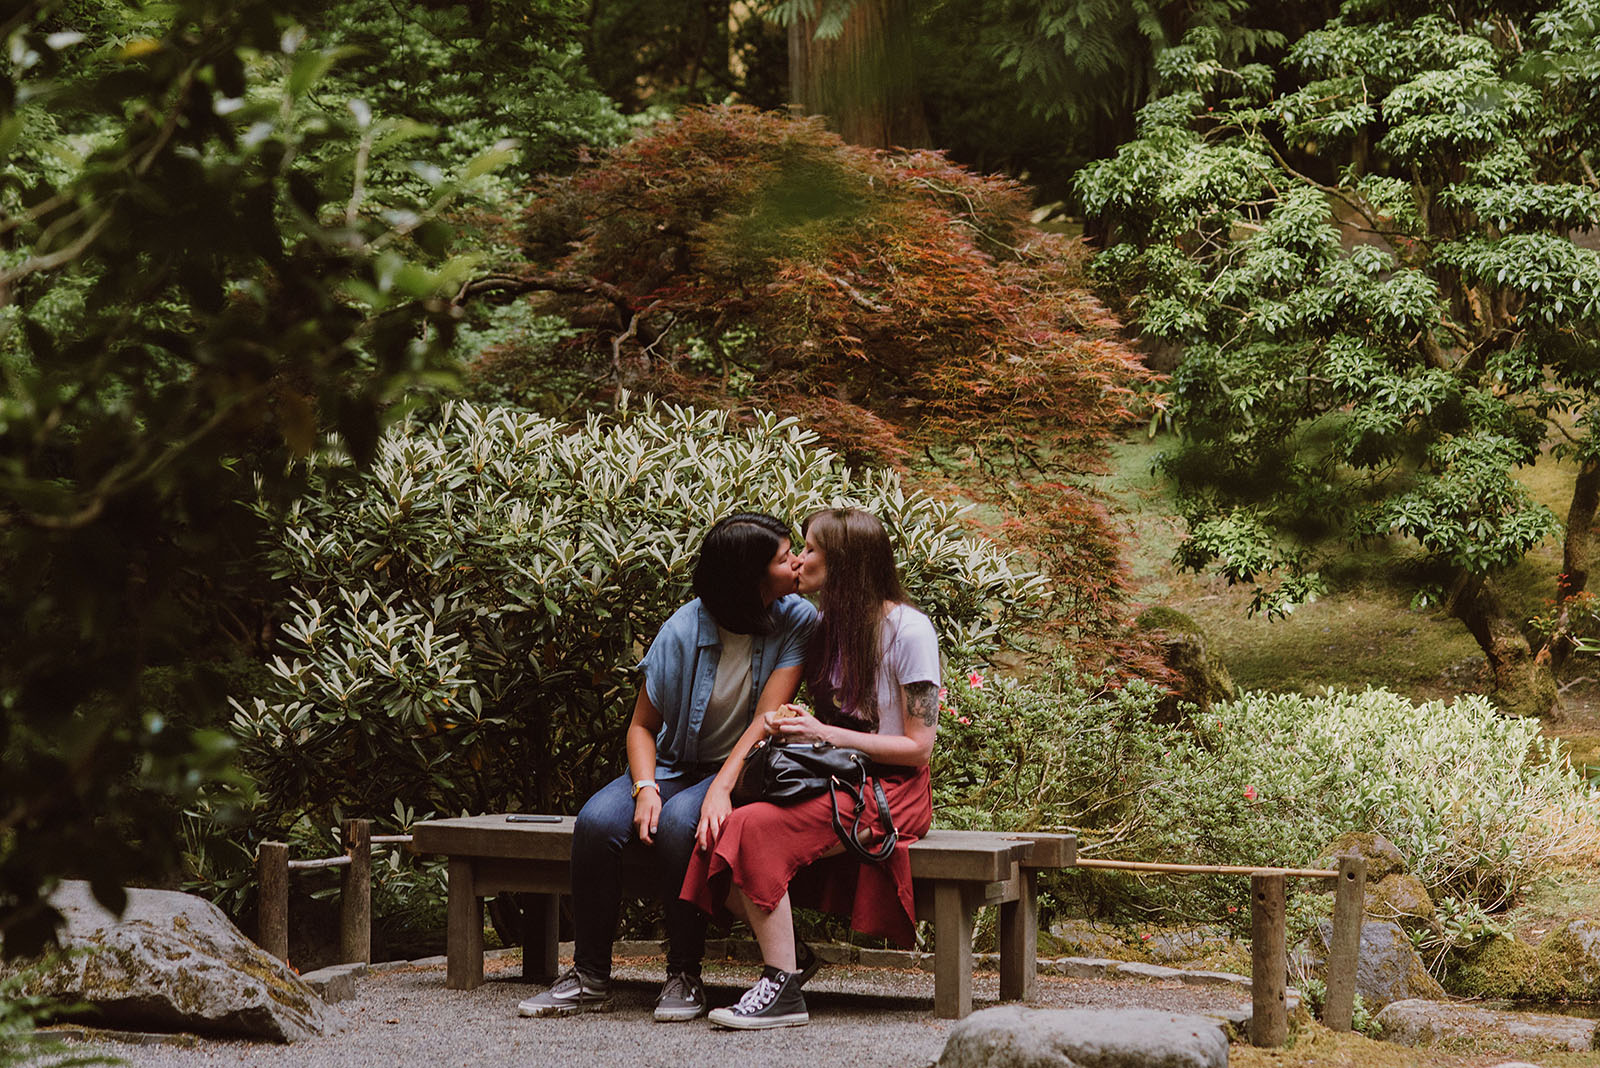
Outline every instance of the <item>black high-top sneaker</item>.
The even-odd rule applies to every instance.
[[[731,1007],[712,1010],[708,1018],[713,1025],[731,1029],[759,1029],[805,1025],[809,1023],[809,1014],[800,990],[798,974],[784,972],[766,965],[756,984],[745,993],[737,1004]]]
[[[802,986],[814,976],[821,967],[823,962],[813,949],[806,943],[797,939],[796,944],[796,965],[797,985]]]

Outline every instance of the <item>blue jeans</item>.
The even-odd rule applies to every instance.
[[[634,837],[632,822],[635,810],[630,775],[622,775],[599,790],[584,805],[576,820],[571,862],[573,911],[575,924],[574,964],[584,975],[594,979],[609,979],[621,900],[623,865],[644,867],[651,891],[665,903],[665,924],[668,937],[667,971],[700,974],[708,919],[694,906],[678,898],[694,845],[701,807],[716,769],[698,775],[690,772],[676,778],[659,780],[663,804],[653,845],[646,845]]]

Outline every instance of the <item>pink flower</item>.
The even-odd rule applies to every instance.
[[[1226,907],[1229,914],[1237,913],[1238,909],[1237,905],[1230,905]]]
[[[1253,785],[1248,785],[1243,791],[1244,798],[1249,801],[1254,801],[1257,796],[1257,791]]]
[[[985,680],[983,675],[976,671],[969,673],[968,679],[969,687],[973,689],[979,689],[984,688]]]
[[[1141,941],[1147,941],[1151,939],[1152,935],[1149,933],[1144,933],[1140,935]]]
[[[965,725],[969,725],[971,721],[970,717],[964,716],[958,717],[958,723]]]
[[[944,687],[941,687],[938,692],[938,700],[942,703],[946,701],[948,697],[948,689]]]

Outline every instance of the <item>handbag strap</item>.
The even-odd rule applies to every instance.
[[[841,843],[852,853],[862,860],[878,863],[888,859],[898,844],[898,835],[881,782],[874,776],[867,776],[863,767],[863,786],[870,782],[877,808],[878,819],[883,837],[876,848],[869,850],[859,839],[864,808],[863,789],[858,789],[854,784],[844,782],[835,776],[830,780],[829,795],[832,806],[832,825]],[[848,831],[844,828],[836,792],[842,785],[855,803],[855,810],[852,824]]]

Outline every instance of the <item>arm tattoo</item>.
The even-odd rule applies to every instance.
[[[904,688],[906,695],[908,716],[919,717],[924,725],[931,728],[936,726],[939,709],[937,682],[925,681],[908,684]]]

